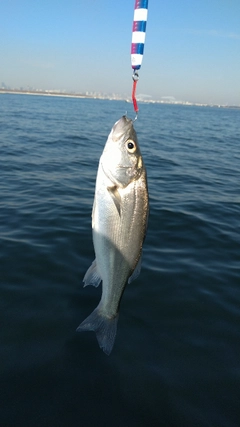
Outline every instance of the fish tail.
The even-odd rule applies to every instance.
[[[95,331],[98,342],[101,349],[108,355],[111,353],[115,340],[117,328],[118,315],[112,318],[107,317],[102,314],[98,307],[79,325],[76,331],[78,332],[87,331]]]

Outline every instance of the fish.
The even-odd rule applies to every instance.
[[[126,286],[139,276],[141,268],[142,248],[146,234],[149,210],[149,201],[146,169],[143,161],[138,142],[136,132],[133,126],[133,121],[124,114],[114,125],[109,135],[99,161],[92,212],[92,235],[95,254],[95,259],[85,274],[83,281],[85,286],[91,285],[97,287],[102,281],[102,293],[100,301],[97,307],[77,328],[77,332],[88,331],[95,331],[99,346],[108,356],[111,352],[115,341],[120,304]]]

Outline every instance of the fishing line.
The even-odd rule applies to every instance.
[[[131,63],[133,71],[132,80],[133,78],[132,98],[133,106],[136,113],[135,121],[137,119],[137,115],[139,110],[136,98],[136,88],[139,77],[138,71],[141,67],[143,57],[145,40],[146,32],[146,27],[148,11],[148,0],[135,0],[134,14],[132,32],[131,55]]]

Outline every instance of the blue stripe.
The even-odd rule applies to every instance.
[[[148,0],[138,0],[137,2],[136,0],[135,9],[145,8],[146,10],[148,7]]]
[[[142,43],[132,43],[131,49],[131,53],[134,54],[139,54],[143,55],[144,48],[144,44]]]
[[[133,24],[133,29],[134,33],[135,31],[144,32],[146,31],[146,21],[134,21]]]

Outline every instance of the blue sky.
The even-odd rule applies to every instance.
[[[0,81],[12,87],[31,86],[35,88],[117,93],[131,96],[132,76],[130,53],[134,0],[57,0],[2,0],[0,4],[1,23],[0,30]],[[149,12],[144,56],[138,86],[138,93],[146,94],[158,99],[164,96],[172,96],[179,100],[197,102],[232,104],[240,105],[240,0],[149,0]]]

